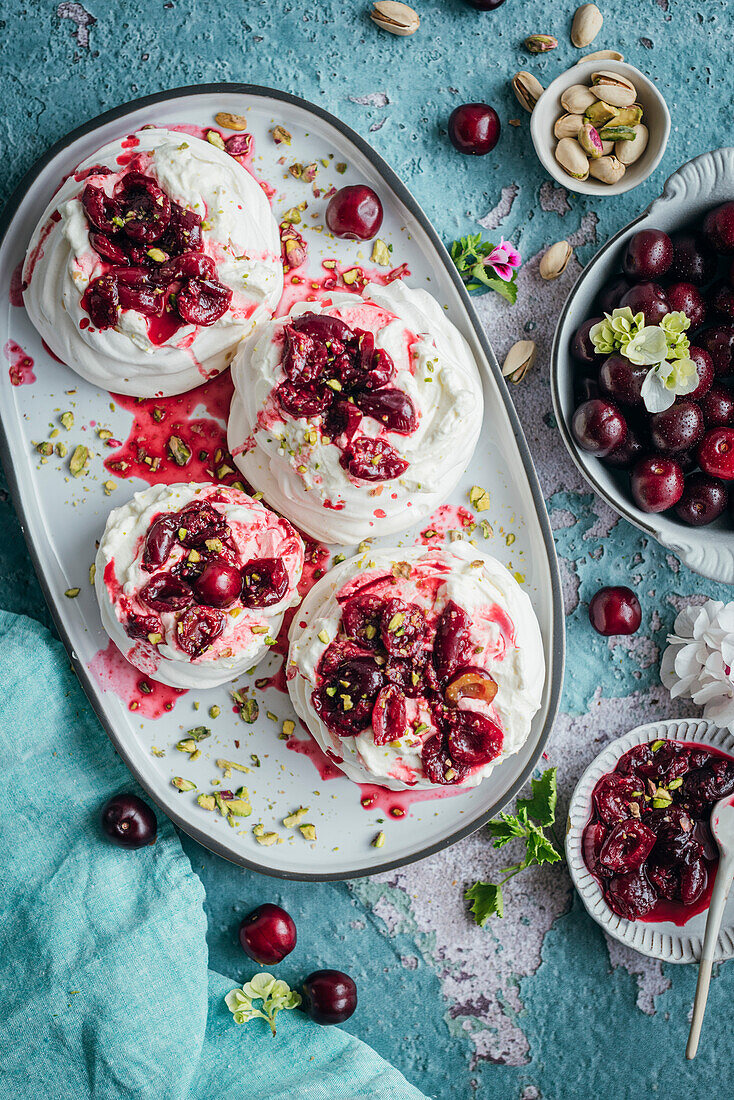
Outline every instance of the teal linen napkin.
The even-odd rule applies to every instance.
[[[204,892],[170,822],[158,811],[159,831],[156,845],[131,853],[108,844],[98,824],[100,807],[113,792],[135,786],[100,727],[71,669],[63,648],[40,623],[0,610],[0,879],[2,886],[0,957],[4,1008],[0,1018],[0,1100],[28,1096],[65,1100],[140,1098],[147,1100],[225,1100],[229,1097],[288,1100],[420,1100],[424,1096],[365,1044],[336,1028],[320,1028],[299,1011],[280,1012],[275,1040],[263,1020],[236,1026],[222,998],[239,983],[208,969]]]

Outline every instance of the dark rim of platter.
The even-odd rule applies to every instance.
[[[32,183],[44,168],[72,143],[106,124],[119,120],[139,109],[181,98],[222,94],[265,98],[290,104],[322,119],[352,143],[371,163],[426,233],[458,292],[497,386],[513,431],[531,491],[549,562],[554,610],[552,646],[553,676],[550,685],[547,717],[531,759],[500,800],[445,837],[416,853],[370,866],[329,873],[296,872],[268,867],[236,854],[166,805],[162,804],[129,756],[124,742],[106,716],[88,670],[76,657],[56,600],[45,577],[34,545],[26,533],[29,552],[60,636],[73,662],[75,671],[100,722],[137,782],[168,817],[183,831],[207,849],[237,865],[279,878],[312,881],[338,881],[385,872],[418,861],[446,848],[477,830],[506,805],[528,780],[546,744],[558,710],[563,681],[565,646],[563,603],[553,537],[542,493],[522,428],[495,357],[480,324],[465,287],[444,246],[420,206],[386,162],[359,135],[335,116],[302,98],[264,86],[224,82],[182,87],[137,98],[102,114],[79,127],[54,144],[25,175],[10,198],[0,221],[0,243]],[[4,428],[0,421],[0,453],[24,534],[29,528]]]

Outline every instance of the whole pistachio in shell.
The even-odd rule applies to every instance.
[[[519,71],[512,79],[512,87],[516,97],[521,105],[529,112],[532,112],[538,99],[544,90],[542,85],[533,74],[523,71]]]
[[[633,83],[617,73],[606,71],[592,73],[591,80],[593,94],[599,99],[612,106],[619,107],[630,107],[637,101],[637,91]]]
[[[601,29],[603,22],[603,17],[598,7],[592,3],[585,3],[575,11],[571,32],[571,40],[573,45],[578,48],[582,48],[591,44]]]
[[[375,0],[370,16],[372,20],[379,28],[398,36],[410,36],[418,30],[420,22],[417,12],[406,4],[395,0]]]
[[[590,167],[588,158],[578,141],[574,138],[567,137],[560,140],[555,151],[555,157],[558,162],[571,177],[582,181],[588,178]]]
[[[596,102],[597,98],[590,88],[581,84],[575,84],[567,88],[561,97],[561,104],[565,111],[572,114],[582,114]]]
[[[554,126],[554,136],[559,140],[564,137],[576,137],[580,130],[584,124],[584,118],[580,115],[569,114],[567,113],[558,118]]]
[[[625,173],[625,166],[615,155],[609,155],[589,162],[589,172],[592,177],[602,182],[609,184],[614,184],[621,180]]]
[[[502,367],[502,375],[514,384],[519,383],[534,364],[536,358],[537,350],[535,343],[530,340],[522,340],[514,344],[507,354]]]
[[[628,166],[636,162],[643,154],[647,146],[649,138],[649,132],[647,127],[643,123],[639,123],[633,127],[635,134],[633,140],[617,141],[614,148],[616,156],[623,165]]]
[[[594,60],[606,60],[623,61],[624,59],[622,54],[614,50],[600,50],[582,56],[575,64],[580,64]]]
[[[589,123],[585,123],[582,127],[577,136],[579,143],[586,154],[593,159],[599,159],[603,154],[603,143],[598,131]]]
[[[549,247],[541,258],[539,266],[539,273],[544,280],[549,281],[556,279],[564,272],[573,253],[573,249],[566,240],[562,240]]]

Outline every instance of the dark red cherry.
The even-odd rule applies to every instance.
[[[103,258],[114,264],[120,264],[125,265],[128,261],[127,253],[111,237],[99,232],[90,231],[89,236],[90,243],[95,251]]]
[[[92,281],[87,288],[82,297],[82,305],[89,315],[90,319],[97,329],[102,330],[112,327],[117,323],[119,308],[119,299],[118,284],[116,278],[109,274],[105,274]]]
[[[194,548],[201,547],[208,539],[223,538],[230,532],[224,515],[212,506],[208,501],[194,500],[183,508],[175,518],[177,523],[177,535],[185,548]]]
[[[107,197],[103,189],[92,184],[86,184],[81,196],[81,202],[88,220],[97,230],[106,235],[112,236],[118,232],[118,226],[112,221],[112,217],[119,217],[120,211],[116,201]]]
[[[715,325],[696,337],[698,344],[711,355],[716,376],[728,376],[734,372],[734,325]]]
[[[422,651],[425,634],[425,620],[423,612],[417,605],[406,603],[396,597],[385,602],[382,609],[380,624],[380,635],[383,646],[391,656],[405,658],[414,658]]]
[[[684,905],[693,905],[700,897],[707,886],[708,878],[707,868],[701,859],[695,859],[684,864],[680,872],[680,884],[681,900]]]
[[[702,294],[694,284],[686,282],[677,282],[668,285],[665,292],[671,311],[681,311],[685,313],[691,324],[691,329],[697,329],[705,322],[707,311],[706,302]]]
[[[715,276],[717,267],[717,256],[702,233],[693,232],[680,232],[671,237],[673,248],[673,260],[669,273],[673,278],[694,284],[699,287],[707,283]]]
[[[712,358],[709,353],[699,346],[691,345],[688,353],[690,358],[696,366],[699,381],[695,390],[688,395],[690,400],[699,401],[710,389],[713,383],[715,375]]]
[[[314,708],[329,729],[341,736],[355,736],[369,725],[376,700],[384,681],[383,673],[372,656],[358,656],[344,661],[335,668],[329,680],[324,682],[311,696]]]
[[[138,172],[130,172],[125,175],[118,185],[116,198],[121,209],[124,223],[123,230],[126,235],[137,244],[148,245],[158,240],[168,228],[171,216],[171,203],[169,197],[152,178]]]
[[[680,400],[666,410],[651,415],[649,419],[650,437],[653,447],[662,454],[671,455],[693,448],[701,438],[705,430],[704,417],[698,404],[691,400]]]
[[[481,766],[498,757],[502,751],[503,737],[502,730],[489,718],[478,712],[463,709],[453,711],[446,738],[447,748],[451,758],[459,764],[469,768]]]
[[[573,415],[572,424],[573,435],[581,449],[598,457],[604,457],[609,454],[624,442],[627,430],[626,421],[619,409],[609,402],[601,399],[592,399],[579,406]]]
[[[179,526],[177,514],[168,513],[160,516],[150,526],[146,536],[142,559],[142,568],[148,572],[152,572],[165,563],[176,540],[176,536]]]
[[[467,766],[453,760],[450,756],[443,736],[439,733],[430,737],[424,742],[421,752],[421,757],[424,771],[429,782],[436,785],[454,785],[462,782],[467,775],[469,770]]]
[[[339,666],[345,661],[357,657],[362,657],[366,655],[363,647],[351,641],[338,638],[327,647],[318,665],[318,673],[325,680],[331,679]]]
[[[476,10],[483,11],[492,11],[503,5],[506,0],[464,0],[467,4]]]
[[[284,349],[282,365],[287,378],[297,386],[313,384],[319,379],[327,361],[327,349],[321,342],[306,332],[287,325],[284,330]]]
[[[707,298],[713,312],[730,321],[734,320],[734,289],[729,283],[722,280],[717,283],[708,291]]]
[[[718,253],[728,254],[734,252],[734,202],[728,202],[719,206],[707,214],[703,223],[703,233],[711,247]]]
[[[673,247],[670,237],[659,229],[646,229],[638,232],[629,239],[623,258],[623,269],[627,277],[637,282],[657,278],[667,273],[673,261]]]
[[[453,600],[448,600],[438,619],[433,645],[433,664],[437,674],[442,681],[449,678],[462,666],[466,664],[471,652],[470,630],[471,621],[466,611]]]
[[[198,602],[213,607],[223,608],[231,606],[239,598],[242,588],[243,580],[242,575],[237,568],[224,562],[210,561],[192,584]]]
[[[677,869],[649,861],[646,867],[647,876],[659,896],[669,901],[680,900],[680,877]]]
[[[364,378],[364,388],[375,390],[385,386],[392,379],[395,373],[394,363],[390,355],[383,349],[376,349],[370,358],[369,367],[365,368],[367,373]]]
[[[728,490],[722,482],[703,473],[697,472],[686,478],[683,495],[676,506],[676,514],[681,521],[693,526],[701,526],[711,523],[725,511],[729,496]]]
[[[605,586],[596,592],[589,603],[589,617],[591,624],[598,633],[606,636],[634,634],[640,627],[642,615],[639,600],[633,591],[625,586]]]
[[[135,849],[154,844],[157,834],[157,820],[154,811],[141,799],[135,794],[126,792],[115,795],[106,802],[101,813],[101,824],[106,835],[114,844],[127,849]]]
[[[306,312],[293,319],[289,322],[289,327],[305,334],[321,344],[336,340],[345,345],[349,343],[354,337],[354,332],[345,322],[338,318],[325,313]]]
[[[698,402],[703,413],[705,422],[707,427],[724,426],[730,426],[734,424],[734,397],[728,387],[720,383],[714,383]]]
[[[185,611],[176,624],[176,636],[179,646],[193,659],[198,658],[216,639],[224,631],[225,619],[221,611],[217,609],[203,606],[194,606]]]
[[[602,845],[607,835],[607,829],[600,821],[588,823],[582,837],[582,851],[585,864],[594,875],[601,875],[602,869],[599,860]]]
[[[244,606],[251,607],[270,607],[280,602],[287,593],[289,583],[288,572],[281,558],[261,558],[252,560],[243,566],[241,571],[242,583],[241,599]]]
[[[154,610],[161,612],[173,612],[186,609],[194,603],[194,595],[189,585],[173,574],[162,572],[153,575],[151,579],[141,590],[139,594],[141,600]]]
[[[638,919],[648,914],[654,907],[657,902],[657,895],[645,872],[644,867],[637,870],[613,877],[606,885],[605,892],[605,898],[610,908],[619,915],[630,920]]]
[[[384,601],[380,597],[366,593],[352,597],[347,601],[343,608],[342,618],[343,626],[348,638],[361,645],[371,649],[376,648],[380,641],[380,625]]]
[[[592,799],[598,815],[607,825],[632,817],[631,806],[634,805],[639,809],[645,794],[644,786],[638,777],[609,773],[601,778],[597,783],[592,794]]]
[[[398,477],[407,470],[409,463],[401,457],[394,448],[383,440],[366,437],[356,437],[340,458],[340,463],[354,478],[369,481],[385,481]]]
[[[183,208],[173,200],[171,204],[170,220],[167,230],[156,244],[170,256],[176,256],[186,252],[200,252],[203,242],[201,226],[203,217],[194,211]]]
[[[590,329],[604,319],[600,317],[592,317],[583,323],[575,332],[571,342],[571,354],[577,362],[589,366],[598,364],[599,358],[589,335]]]
[[[620,274],[612,279],[603,288],[599,294],[597,301],[598,307],[601,313],[612,313],[614,309],[619,307],[621,299],[630,288],[631,284],[629,280],[624,276]]]
[[[162,314],[164,303],[164,293],[161,288],[145,284],[132,285],[121,280],[118,275],[118,288],[119,304],[122,309],[132,309],[146,316],[154,317]]]
[[[279,963],[294,950],[297,940],[296,926],[290,915],[283,909],[275,904],[266,903],[259,906],[247,915],[241,923],[238,934],[240,943],[245,953],[258,964],[270,966]]]
[[[345,973],[337,970],[323,969],[314,972],[306,978],[301,990],[304,1010],[316,1023],[330,1025],[343,1023],[352,1016],[357,1007],[357,987],[353,980]]]
[[[603,361],[599,370],[599,386],[601,394],[612,401],[630,406],[642,406],[641,387],[650,370],[649,366],[637,366],[624,356],[618,354],[614,354],[609,356]]]
[[[630,818],[615,825],[607,836],[602,846],[598,861],[607,873],[623,873],[635,870],[642,866],[656,843],[656,834],[639,819]]]
[[[164,633],[160,619],[155,615],[148,615],[136,613],[130,613],[127,618],[124,624],[125,631],[129,637],[144,640],[149,640],[149,636]]]
[[[331,198],[326,209],[325,220],[328,228],[336,237],[360,240],[370,240],[376,235],[380,228],[383,218],[383,209],[380,199],[373,189],[362,184],[340,188]]]
[[[361,411],[382,424],[390,431],[406,435],[411,434],[417,426],[418,420],[414,403],[408,394],[399,389],[383,388],[372,391],[364,391],[356,396],[355,401]]]
[[[325,414],[333,401],[333,391],[325,386],[299,386],[287,381],[281,383],[275,391],[278,402],[283,410],[291,416],[297,419],[312,417]]]
[[[734,765],[730,760],[714,758],[709,764],[689,772],[684,778],[682,790],[682,800],[694,813],[699,814],[710,808],[710,804],[734,792]]]
[[[697,452],[698,463],[704,472],[712,477],[719,478],[726,481],[734,479],[734,428],[726,427],[716,427],[707,431],[698,447]]]
[[[634,501],[641,510],[650,513],[662,512],[673,507],[681,497],[684,486],[684,478],[682,469],[679,463],[673,459],[665,457],[651,456],[640,461],[633,469],[631,477],[631,488]]]
[[[642,311],[646,325],[657,325],[670,311],[670,306],[663,288],[659,284],[652,282],[641,282],[631,287],[623,296],[620,303],[621,307],[629,307],[634,315]]]
[[[495,147],[500,137],[501,124],[497,113],[490,105],[480,103],[458,105],[450,115],[448,123],[448,133],[452,144],[460,153],[472,155],[485,155]]]
[[[182,255],[177,256],[160,265],[153,273],[156,282],[166,286],[173,282],[193,278],[214,280],[216,272],[216,265],[212,258],[203,253],[193,252],[188,252]]]
[[[628,424],[628,430],[623,442],[601,460],[605,465],[617,469],[629,469],[644,457],[650,450],[648,437],[638,427]]]
[[[217,281],[209,279],[192,278],[181,288],[176,297],[176,306],[180,315],[185,322],[195,325],[211,326],[227,312],[232,298],[232,290]]]
[[[407,714],[406,697],[403,691],[393,684],[389,684],[380,690],[375,702],[372,712],[372,726],[375,745],[380,746],[399,739],[406,733],[407,725]]]

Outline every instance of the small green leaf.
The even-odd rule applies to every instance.
[[[514,839],[524,837],[526,833],[526,828],[522,821],[515,816],[502,813],[499,819],[492,820],[488,822],[488,827],[490,834],[494,839],[493,847],[500,848]]]
[[[539,779],[532,778],[531,782],[532,796],[527,799],[518,799],[517,804],[518,813],[524,810],[528,817],[542,826],[548,826],[554,823],[557,798],[557,787],[556,768],[554,767],[546,770]]]
[[[472,902],[470,909],[476,922],[480,927],[484,927],[488,919],[495,914],[499,917],[503,918],[503,901],[501,885],[478,881],[466,890],[465,899]]]
[[[561,857],[540,828],[530,823],[528,827],[526,856],[524,862],[526,867],[533,863],[540,865],[559,861]]]

